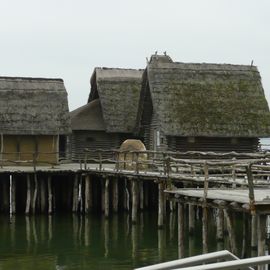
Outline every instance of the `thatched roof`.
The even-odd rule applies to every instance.
[[[0,133],[14,135],[18,134],[23,135],[43,135],[66,134],[71,132],[67,97],[67,93],[62,79],[27,78],[13,77],[0,77]]]
[[[95,99],[99,98],[101,103],[102,112],[107,132],[112,132],[131,133],[135,127],[139,100],[141,88],[142,70],[111,68],[96,68],[91,78],[91,91],[88,102],[92,101]]]
[[[245,137],[270,137],[270,115],[268,106],[257,67],[253,66],[221,64],[207,64],[179,63],[173,62],[169,57],[154,55],[151,60],[146,69],[143,84],[142,103],[145,91],[150,91],[153,109],[157,116],[161,129],[166,135],[177,136]],[[147,81],[149,84],[149,90],[147,90]]]
[[[89,130],[104,131],[105,129],[105,124],[103,118],[101,107],[99,99],[95,99],[87,104],[75,110],[70,113],[71,121],[71,126],[72,130]]]

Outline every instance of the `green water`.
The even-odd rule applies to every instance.
[[[32,217],[18,216],[14,217],[10,220],[8,216],[0,216],[0,233],[1,237],[0,246],[0,269],[8,270],[27,269],[34,269],[38,270],[45,269],[131,269],[138,267],[178,258],[177,229],[177,219],[175,215],[168,216],[165,229],[161,230],[157,230],[156,223],[157,218],[155,214],[151,213],[145,213],[140,215],[140,224],[136,225],[132,225],[130,221],[130,216],[126,214],[113,215],[106,221],[102,216],[98,215],[80,216],[68,214],[64,215],[56,215],[51,217],[43,216]],[[185,256],[199,254],[202,252],[201,229],[200,219],[196,223],[196,229],[194,238],[186,235],[185,242]],[[218,248],[215,239],[215,233],[214,228],[210,223],[209,232],[209,251],[213,251]]]

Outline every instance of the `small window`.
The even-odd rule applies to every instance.
[[[92,137],[87,137],[86,140],[88,142],[94,142],[96,140]]]

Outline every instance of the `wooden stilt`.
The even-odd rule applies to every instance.
[[[118,186],[118,179],[116,178],[114,179],[113,180],[113,193],[112,202],[113,212],[118,212],[119,195]]]
[[[251,220],[251,248],[255,250],[257,249],[257,241],[258,243],[257,236],[257,217],[256,215],[252,215]]]
[[[128,186],[128,182],[126,178],[125,180],[124,187],[124,206],[125,210],[129,211],[130,205],[130,195]]]
[[[224,209],[224,216],[226,220],[227,228],[229,236],[229,239],[231,248],[231,252],[235,254],[238,254],[237,251],[236,241],[234,228],[233,223],[233,218],[231,212],[226,209]]]
[[[10,184],[9,182],[10,186],[10,215],[12,215],[16,213],[16,184],[15,179],[13,175],[10,175]]]
[[[132,180],[132,224],[136,224],[137,222],[137,218],[138,202],[138,184],[136,180]]]
[[[164,193],[164,186],[162,182],[161,181],[158,185],[158,228],[163,228],[164,224],[164,210],[165,206]]]
[[[217,226],[217,236],[216,234],[217,241],[224,241],[224,217],[223,210],[221,209],[217,209],[217,218],[216,222]]]
[[[109,201],[110,203],[109,198],[109,178],[107,177],[105,181],[105,193],[104,200],[105,214],[105,218],[108,218],[109,216],[109,210],[110,206]]]
[[[258,245],[258,256],[263,256],[265,255],[265,251],[266,229],[266,215],[258,215],[257,218],[257,227]]]
[[[52,179],[50,174],[48,177],[48,181],[47,179],[48,183],[47,182],[48,191],[48,214],[51,215],[53,211],[52,207],[53,205],[53,201],[52,203],[53,198],[52,193]]]
[[[91,190],[92,186],[90,180],[90,175],[86,175],[85,178],[85,212],[88,213],[89,213],[92,205],[91,206],[92,202],[92,196],[91,198],[92,193]]]
[[[31,203],[32,203],[31,208],[32,206],[32,213],[35,214],[36,212],[36,203],[37,199],[38,187],[38,182],[36,172],[34,175],[34,184],[33,197],[32,197],[33,199]]]
[[[149,183],[145,183],[144,186],[144,206],[147,210],[149,207]]]
[[[140,204],[140,210],[143,211],[144,207],[144,185],[143,181],[140,181],[139,184],[139,188]]]
[[[103,214],[105,211],[105,183],[104,179],[101,179],[101,210]]]
[[[79,206],[79,212],[82,213],[83,211],[83,204],[82,189],[83,191],[82,175],[80,175],[78,182],[78,193],[77,206],[77,210]]]
[[[241,258],[245,258],[247,254],[246,249],[247,251],[247,237],[246,239],[247,231],[247,227],[246,218],[247,218],[245,213],[243,213],[242,218],[242,245]]]
[[[40,207],[41,213],[45,213],[46,211],[46,188],[45,181],[43,180],[46,180],[42,178],[41,180],[40,178]]]
[[[195,216],[194,205],[190,204],[189,204],[189,233],[190,235],[194,235],[195,223]]]
[[[28,215],[29,215],[30,211],[31,201],[31,181],[30,174],[27,174],[27,188],[26,203],[25,214]]]
[[[183,258],[184,256],[184,207],[182,203],[178,203],[178,256],[179,258]]]
[[[72,212],[77,212],[78,210],[78,175],[76,174],[74,178],[73,189],[73,203]]]
[[[203,207],[202,210],[202,233],[203,249],[203,253],[208,253],[208,211],[207,207]]]

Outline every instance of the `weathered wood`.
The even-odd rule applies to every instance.
[[[48,214],[51,215],[53,211],[53,202],[52,187],[52,179],[51,175],[48,175],[47,183],[48,193]]]
[[[139,184],[139,188],[140,192],[139,190],[140,202],[140,210],[143,211],[144,207],[144,185],[143,181],[140,181]]]
[[[31,181],[30,174],[27,174],[27,188],[26,201],[25,214],[28,215],[30,214],[31,198]]]
[[[235,232],[233,224],[233,217],[231,211],[224,209],[224,216],[226,220],[226,222],[229,238],[231,248],[231,252],[235,254],[239,254],[237,252],[237,247],[236,243]]]
[[[165,206],[164,189],[164,185],[161,181],[158,185],[158,228],[163,228],[164,224],[164,215],[165,217],[164,210]]]
[[[217,241],[224,241],[224,215],[223,210],[218,208],[217,211],[217,218],[216,222],[217,226],[217,233],[216,235]]]
[[[46,179],[41,178],[40,181],[40,207],[41,213],[45,213],[46,211],[46,185],[44,180]]]
[[[179,258],[183,258],[184,256],[184,208],[183,204],[179,203],[178,204],[178,256]]]
[[[109,211],[110,207],[109,200],[109,180],[108,176],[105,180],[105,188],[104,193],[105,191],[104,198],[104,206],[105,218],[108,218],[109,216]]]
[[[37,201],[38,189],[38,182],[37,175],[38,174],[34,173],[34,188],[33,193],[32,208],[32,213],[35,214],[36,212]]]
[[[10,175],[10,215],[12,215],[16,213],[16,181],[13,175]]]
[[[252,215],[251,218],[251,248],[255,250],[256,248],[257,250],[257,241],[258,243],[257,236],[257,215]]]
[[[78,185],[78,193],[77,206],[77,210],[79,206],[79,210],[81,214],[83,211],[83,203],[82,192],[83,188],[82,181],[82,175],[79,176]]]
[[[90,179],[90,175],[86,175],[85,178],[85,212],[88,213],[89,213],[92,207],[92,184]]]
[[[188,211],[189,209],[189,233],[190,235],[194,235],[195,223],[195,216],[194,205],[190,204],[188,205],[189,207]]]
[[[137,219],[138,215],[137,216],[138,208],[138,184],[137,180],[132,180],[132,224],[136,224],[137,223]]]
[[[202,234],[203,250],[203,254],[208,253],[208,211],[207,207],[203,207],[202,210]]]
[[[78,208],[78,175],[76,174],[74,178],[73,187],[73,201],[72,212],[77,212]]]
[[[265,244],[266,236],[266,215],[258,215],[257,218],[257,227],[258,245],[258,256],[264,256],[265,254],[266,242]]]
[[[119,193],[118,180],[119,179],[115,178],[112,183],[113,183],[112,192],[112,204],[113,212],[118,212],[119,197]]]

